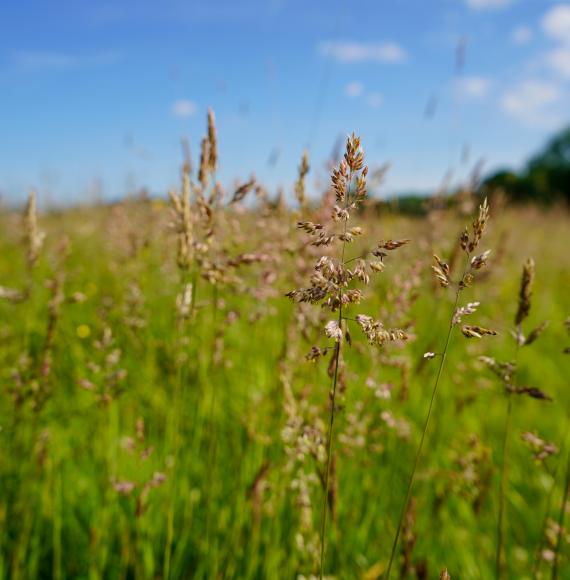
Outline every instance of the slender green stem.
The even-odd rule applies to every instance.
[[[443,351],[441,355],[440,362],[432,392],[428,409],[424,422],[421,438],[415,456],[412,470],[408,479],[405,497],[401,510],[395,536],[393,542],[388,566],[384,576],[385,580],[389,579],[394,560],[400,534],[404,519],[410,499],[417,469],[419,463],[437,394],[439,384],[445,363],[452,333],[454,328],[453,317],[457,308],[462,287],[458,285],[456,291],[454,304]],[[464,270],[462,278],[464,278],[469,262],[469,255],[467,255],[467,264]]]
[[[509,449],[509,444],[512,421],[513,408],[512,393],[507,390],[508,402],[502,446],[502,459],[501,474],[499,494],[499,511],[497,525],[497,545],[495,567],[495,573],[498,580],[502,577],[503,568],[502,563],[503,552],[505,548],[504,522],[506,509],[505,505],[508,485]],[[515,384],[520,346],[517,338],[515,354],[515,366],[511,382]],[[517,329],[517,336],[521,335],[520,325]]]
[[[338,370],[340,359],[341,342],[340,339],[337,343],[335,351],[335,365],[332,390],[330,418],[328,432],[327,457],[324,486],[320,536],[320,566],[319,579],[323,579],[325,563],[325,540],[327,517],[327,510],[329,490],[331,460],[333,447],[333,432],[336,402],[336,396],[338,377]],[[345,209],[347,209],[349,204],[350,187],[352,182],[352,172],[349,173],[347,190],[345,196]],[[342,326],[342,288],[339,292],[339,308],[338,323],[340,329]],[[345,255],[346,243],[343,239],[342,248],[341,261],[344,265]],[[348,220],[344,220],[344,233],[343,238],[346,234]]]
[[[496,579],[500,579],[502,575],[502,557],[504,542],[504,523],[505,499],[507,483],[508,463],[508,446],[512,420],[512,396],[510,392],[507,395],[508,399],[505,426],[502,447],[502,463],[500,484],[499,497],[499,510],[497,528],[497,544],[495,568]]]
[[[188,331],[188,325],[192,320],[192,312],[194,307],[195,293],[195,281],[193,281],[189,320],[179,319],[177,323],[175,350],[177,354],[177,376],[173,396],[173,403],[169,423],[170,429],[168,433],[168,443],[175,458],[175,462],[177,469],[181,442],[180,425],[180,409],[182,404],[186,379],[186,363],[181,359],[183,339]],[[171,563],[174,534],[174,521],[175,499],[177,495],[177,484],[174,479],[171,484],[171,490],[168,505],[166,524],[166,538],[163,562],[163,576],[165,580],[169,580],[171,573]],[[188,282],[188,271],[183,268],[180,272],[180,292],[184,293]],[[196,268],[193,267],[193,280],[196,276]]]
[[[217,430],[214,424],[215,420],[216,394],[217,395],[216,381],[213,380],[210,387],[211,393],[207,427],[208,449],[207,478],[206,499],[206,530],[205,530],[208,561],[211,561],[212,543],[212,498],[215,481],[216,458],[217,436]],[[215,348],[217,325],[217,313],[218,287],[215,283],[212,287],[212,338],[211,351],[208,364],[208,376],[212,377],[212,368],[214,364]]]
[[[552,580],[558,580],[559,560],[563,535],[563,527],[570,489],[570,448],[568,452],[564,485],[563,498],[560,509],[558,520],[557,540],[552,571]]]
[[[343,259],[343,265],[346,265],[356,260],[365,258],[367,256],[372,253],[370,250],[359,255],[349,259],[345,261]]]
[[[538,571],[540,566],[541,560],[542,549],[544,545],[545,531],[548,521],[551,509],[554,492],[556,488],[556,482],[563,466],[563,462],[561,458],[557,463],[553,475],[552,473],[553,483],[549,491],[546,503],[546,507],[540,530],[540,538],[535,553],[532,577],[537,579]],[[566,420],[567,425],[561,449],[568,449],[570,454],[570,413],[569,413]]]
[[[325,537],[327,517],[327,511],[331,460],[333,444],[333,431],[335,412],[335,403],[338,374],[338,370],[340,354],[340,343],[338,341],[335,352],[335,367],[331,403],[331,409],[328,436],[327,463],[326,465],[321,524],[321,531],[320,574],[319,573],[320,580],[322,580],[324,571],[325,561]]]

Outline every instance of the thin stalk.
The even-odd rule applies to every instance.
[[[328,436],[327,462],[326,466],[321,523],[321,541],[320,564],[320,572],[319,576],[321,580],[323,579],[324,568],[325,564],[325,537],[327,517],[327,510],[329,490],[330,468],[331,462],[333,435],[333,429],[335,413],[335,403],[337,384],[339,360],[340,356],[340,342],[338,342],[335,353],[335,370],[334,374],[332,395],[331,402],[331,409]]]
[[[181,439],[180,434],[180,410],[182,403],[186,379],[185,362],[178,358],[177,363],[177,376],[173,396],[174,403],[171,410],[171,419],[169,423],[171,429],[168,433],[168,443],[171,447],[175,460],[175,467],[180,468],[178,463]],[[163,577],[168,580],[171,574],[171,564],[174,535],[174,505],[177,494],[177,482],[173,476],[171,486],[171,493],[167,509],[166,538],[163,562]],[[177,325],[175,349],[176,348],[177,358],[181,356],[183,339],[188,331],[188,323],[192,321],[190,313],[188,321],[180,319]],[[184,293],[188,280],[188,272],[185,268],[180,273],[180,290]],[[191,313],[194,305],[195,295],[195,285],[193,281],[192,286]],[[192,275],[195,279],[196,270],[194,266]]]
[[[502,461],[500,485],[499,496],[499,510],[497,528],[497,544],[495,568],[496,579],[500,579],[502,575],[502,564],[501,560],[503,551],[504,541],[504,525],[505,499],[507,483],[508,461],[508,448],[512,419],[512,394],[508,393],[507,411],[505,425],[502,447]]]
[[[327,458],[324,487],[321,521],[320,540],[321,547],[320,554],[320,566],[319,579],[323,579],[325,563],[325,538],[327,518],[327,510],[329,490],[331,460],[333,445],[333,432],[336,402],[336,396],[341,345],[340,339],[337,343],[335,351],[335,366],[331,402],[331,409],[328,433]],[[352,181],[352,171],[349,175],[347,190],[345,197],[345,210],[349,205],[350,188]],[[342,328],[342,289],[339,292],[339,309],[338,322],[339,328]],[[345,264],[345,257],[346,241],[342,241],[341,263]],[[344,220],[344,233],[343,238],[346,234],[348,220]]]
[[[212,543],[211,537],[212,533],[212,497],[215,480],[217,436],[217,430],[214,425],[215,417],[216,395],[217,394],[216,381],[211,382],[211,390],[210,405],[208,413],[208,425],[207,427],[208,447],[207,480],[206,499],[206,530],[205,530],[208,559],[209,563],[211,559]],[[217,330],[217,313],[218,287],[215,283],[212,287],[212,331],[213,335],[210,356],[208,364],[208,377],[212,377],[212,368],[214,364],[216,334]]]
[[[367,251],[359,255],[342,262],[344,265],[348,264],[356,260],[365,258],[367,256],[373,252],[371,251]]]
[[[403,522],[411,496],[415,476],[423,448],[433,409],[438,389],[439,383],[445,363],[452,333],[454,328],[453,317],[457,308],[462,287],[458,284],[455,296],[454,305],[450,319],[444,348],[440,358],[440,362],[432,392],[428,409],[425,419],[419,445],[416,452],[412,470],[407,483],[405,498],[401,510],[397,528],[392,547],[388,566],[384,578],[389,579],[394,559]],[[470,259],[469,254],[467,254],[467,262],[461,280],[464,279]]]
[[[558,574],[559,558],[560,554],[563,534],[563,530],[565,515],[570,489],[570,449],[568,452],[564,486],[563,498],[558,519],[558,526],[557,539],[552,572],[552,580],[558,580]]]
[[[554,492],[556,488],[556,482],[563,466],[562,460],[559,460],[556,465],[556,469],[552,475],[553,483],[549,491],[546,503],[546,507],[540,530],[540,538],[535,553],[532,577],[537,578],[538,571],[540,566],[541,560],[542,549],[544,545],[545,530],[547,525],[551,509]],[[570,413],[569,413],[566,420],[567,425],[561,449],[569,448],[569,456],[570,454]]]
[[[508,485],[508,454],[513,410],[512,393],[507,390],[508,403],[502,447],[502,457],[501,476],[499,494],[499,510],[497,526],[497,546],[495,567],[496,579],[502,578],[502,556],[505,545],[504,528],[506,494]],[[517,338],[515,354],[515,369],[511,381],[515,383],[520,345]],[[517,330],[517,336],[521,335],[520,324]]]

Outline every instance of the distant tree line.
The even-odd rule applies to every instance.
[[[493,191],[502,190],[512,202],[537,202],[547,204],[562,200],[570,204],[570,126],[556,134],[547,144],[543,150],[529,160],[523,170],[517,173],[510,170],[501,170],[486,178],[483,183],[483,189],[492,194]]]
[[[491,197],[495,194],[501,192],[513,203],[537,203],[546,205],[562,201],[570,205],[570,125],[551,138],[543,149],[529,160],[521,171],[517,172],[507,169],[499,170],[482,180],[475,190],[479,195]],[[428,193],[401,193],[389,199],[375,201],[374,206],[379,213],[387,210],[414,216],[425,216],[432,207],[444,205],[452,206],[460,202],[464,189],[447,192],[441,192],[435,196]]]

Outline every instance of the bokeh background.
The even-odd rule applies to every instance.
[[[308,147],[314,160],[324,160],[352,130],[364,139],[370,164],[392,163],[382,194],[424,193],[461,182],[478,163],[487,176],[500,168],[519,169],[570,119],[570,8],[567,2],[544,0],[421,0],[336,2],[289,0],[230,0],[77,2],[57,0],[53,2],[24,1],[5,5],[0,24],[1,149],[0,188],[4,202],[21,201],[30,187],[38,188],[41,203],[65,204],[97,198],[114,199],[142,188],[157,196],[177,183],[181,136],[188,138],[195,153],[208,105],[213,107],[223,131],[220,136],[220,179],[227,184],[254,174],[272,187],[291,184],[301,152]]]

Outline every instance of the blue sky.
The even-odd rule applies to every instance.
[[[570,2],[543,0],[328,0],[188,0],[88,2],[24,0],[4,3],[0,15],[0,193],[6,200],[18,200],[33,186],[44,200],[59,203],[87,199],[96,191],[111,199],[141,185],[158,194],[177,184],[181,157],[180,139],[188,136],[195,156],[209,105],[216,111],[220,143],[221,179],[226,185],[254,174],[272,187],[283,185],[289,192],[302,151],[309,147],[315,176],[325,179],[324,162],[339,137],[354,131],[362,136],[370,166],[392,163],[383,193],[436,188],[448,174],[455,183],[466,177],[477,161],[484,158],[487,171],[503,165],[520,165],[554,131],[570,121]]]

